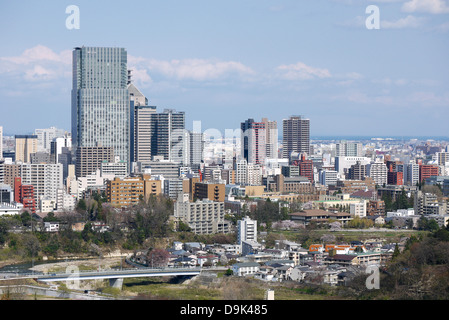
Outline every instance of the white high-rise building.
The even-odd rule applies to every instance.
[[[352,165],[356,165],[359,161],[361,166],[362,165],[366,165],[370,163],[372,159],[365,157],[358,157],[338,156],[340,157],[335,157],[335,170],[341,175],[345,173],[345,169],[347,172],[351,167]]]
[[[57,196],[57,190],[63,188],[63,164],[51,164],[43,163],[37,164],[23,163],[21,166],[21,172],[22,184],[27,185],[32,185],[34,188],[34,194],[36,203],[40,203],[40,200],[46,198],[54,200],[56,204]]]
[[[367,165],[367,173],[369,177],[373,178],[376,183],[376,184],[381,186],[385,184],[387,184],[388,172],[387,166],[386,166],[384,162],[377,161]]]
[[[235,183],[239,184],[248,185],[260,185],[262,182],[262,167],[257,164],[249,163],[244,159],[243,159],[236,162],[236,170]]]
[[[341,142],[336,144],[336,157],[361,157],[362,155],[362,143],[341,141]]]
[[[51,149],[51,143],[54,139],[65,136],[65,130],[56,128],[57,127],[49,127],[51,128],[41,129],[35,129],[35,134],[37,137],[37,151],[39,152],[43,152],[50,153]]]
[[[419,164],[418,164],[414,161],[411,160],[406,166],[406,178],[404,179],[406,183],[413,186],[420,181],[419,180]]]
[[[271,121],[266,118],[262,118],[262,122],[265,124],[266,138],[266,157],[269,159],[277,159],[278,157],[278,131],[277,122],[275,121]]]
[[[255,220],[250,219],[249,217],[245,217],[244,219],[238,221],[237,224],[237,241],[240,246],[245,241],[252,241],[257,242],[257,221]]]
[[[334,170],[320,170],[319,175],[319,181],[321,185],[327,186],[332,185],[336,185],[337,183],[337,178],[338,172]]]
[[[190,164],[191,166],[195,165],[199,165],[204,159],[204,148],[205,142],[204,135],[203,133],[193,132],[189,132],[189,145],[190,153],[189,151],[190,157]]]
[[[0,160],[3,159],[3,128],[4,127],[0,126]]]

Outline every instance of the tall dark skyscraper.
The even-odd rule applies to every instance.
[[[115,155],[120,157],[120,159],[129,163],[130,149],[130,100],[128,90],[127,52],[124,48],[102,47],[83,47],[73,49],[73,76],[72,99],[72,143],[74,148],[80,147],[93,147],[97,146],[112,147]]]
[[[304,153],[310,156],[310,120],[304,118],[300,116],[292,116],[288,119],[283,119],[283,158],[290,158],[291,152]]]
[[[187,137],[185,136],[189,133],[185,130],[185,113],[176,111],[171,109],[166,109],[160,113],[154,113],[150,115],[151,119],[151,135],[152,139],[151,144],[151,152],[152,156],[158,155],[159,156],[163,156],[165,160],[168,160],[185,164],[189,164],[188,154]]]

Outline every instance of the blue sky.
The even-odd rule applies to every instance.
[[[117,46],[127,48],[129,68],[133,69],[135,84],[159,110],[170,108],[186,112],[187,128],[191,127],[193,121],[201,121],[202,130],[213,128],[220,130],[239,128],[239,123],[250,117],[259,120],[263,117],[278,121],[280,130],[282,119],[298,114],[311,119],[311,135],[424,136],[449,136],[449,0],[321,0],[173,1],[17,1],[3,0],[0,5],[0,27],[2,31],[0,58],[0,122],[6,134],[19,134],[53,126],[70,130],[71,50],[78,46]],[[80,9],[80,29],[66,29],[66,8],[74,4]],[[380,30],[369,30],[364,23],[370,14],[365,11],[369,5],[377,5],[380,15]]]

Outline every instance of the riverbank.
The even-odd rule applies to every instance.
[[[45,273],[50,272],[65,271],[69,267],[76,267],[82,270],[88,270],[109,269],[121,266],[124,257],[111,257],[107,258],[95,258],[76,260],[70,260],[58,262],[42,263],[29,269],[36,272],[41,272]]]

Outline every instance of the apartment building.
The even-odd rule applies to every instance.
[[[220,202],[212,201],[207,199],[191,202],[186,197],[177,201],[174,206],[174,217],[189,225],[193,232],[198,234],[230,233],[230,223],[224,219],[225,210],[224,209],[224,202]]]
[[[139,203],[142,200],[148,199],[151,194],[156,195],[161,195],[161,180],[151,180],[149,176],[141,176],[139,177],[135,177],[121,178],[117,177],[107,182],[106,191],[108,202],[117,207],[124,207]]]

